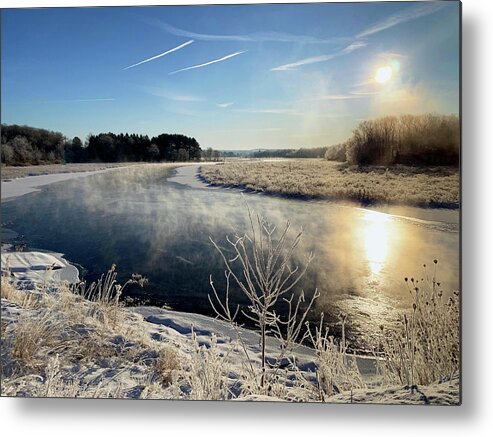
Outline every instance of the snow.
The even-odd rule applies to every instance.
[[[378,404],[394,404],[417,405],[459,405],[460,393],[460,386],[459,375],[455,374],[448,378],[427,386],[420,386],[415,388],[398,386],[380,388],[371,390],[359,389],[333,396],[330,400],[335,403],[355,403]]]
[[[172,176],[167,179],[168,182],[176,183],[187,186],[191,188],[201,189],[206,188],[210,188],[209,184],[205,183],[199,177],[199,169],[201,165],[215,165],[212,163],[203,163],[199,165],[192,165],[180,167],[176,168],[176,173]]]
[[[79,282],[79,272],[77,268],[64,259],[62,254],[57,253],[33,252],[2,252],[1,257],[1,262],[2,274],[5,272],[14,278],[17,286],[24,289],[33,289],[35,284],[54,285],[58,284],[62,282],[75,283]]]
[[[40,187],[55,183],[77,178],[84,177],[91,175],[120,169],[125,167],[119,167],[100,170],[67,173],[59,173],[43,175],[29,176],[7,181],[1,180],[1,201],[7,201],[32,192],[40,191]]]

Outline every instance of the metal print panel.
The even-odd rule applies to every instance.
[[[1,76],[1,201],[2,218],[1,285],[1,395],[13,397],[60,397],[445,405],[460,405],[460,2],[398,2],[15,9],[2,9]]]

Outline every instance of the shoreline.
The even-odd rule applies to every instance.
[[[121,166],[119,167],[111,167],[103,169],[74,172],[63,172],[48,174],[25,176],[10,180],[1,180],[1,202],[9,201],[29,193],[41,191],[42,187],[56,183],[87,176],[109,172],[129,167],[127,166]]]
[[[343,203],[347,202],[351,203],[353,207],[384,207],[388,206],[416,208],[432,210],[439,210],[460,211],[460,203],[454,202],[448,203],[424,204],[408,204],[396,202],[386,202],[374,201],[364,202],[349,198],[333,196],[312,195],[308,195],[296,193],[283,193],[261,189],[255,189],[243,184],[237,184],[215,183],[209,182],[203,175],[198,175],[207,187],[229,190],[234,189],[247,194],[256,194],[275,197],[283,199],[304,201],[339,202]]]
[[[227,162],[207,171],[199,170],[199,178],[211,187],[227,189],[237,189],[246,193],[260,194],[303,201],[348,202],[360,207],[384,207],[388,206],[421,208],[422,209],[460,211],[460,197],[453,196],[449,199],[440,199],[441,193],[452,182],[444,181],[452,176],[446,172],[451,169],[442,169],[435,174],[430,170],[419,172],[414,168],[396,168],[384,173],[380,167],[368,168],[364,171],[353,172],[337,163],[311,159],[303,160],[290,160],[247,162]],[[304,186],[293,186],[293,176],[303,180]],[[424,190],[438,183],[437,190],[423,193],[419,190]],[[404,194],[405,189],[410,192]]]
[[[10,166],[2,165],[0,168],[1,178],[2,182],[10,181],[21,178],[32,176],[50,175],[57,174],[63,174],[79,172],[86,172],[95,171],[113,168],[118,168],[141,164],[140,162],[117,162],[113,163],[110,162],[106,163],[68,163],[46,164],[19,166]]]
[[[168,167],[185,167],[197,165],[196,163],[132,163],[125,165],[119,165],[115,166],[110,164],[106,167],[101,169],[77,171],[69,171],[65,172],[61,171],[47,174],[31,175],[27,175],[12,179],[1,179],[1,202],[9,201],[29,193],[41,191],[42,187],[63,181],[99,174],[140,166],[151,165],[162,165]],[[64,168],[61,164],[59,170]]]

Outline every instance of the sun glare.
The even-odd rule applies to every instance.
[[[372,274],[374,275],[378,275],[386,261],[387,258],[390,240],[390,219],[386,214],[370,211],[366,211],[364,217],[363,238],[368,264]]]
[[[375,78],[376,82],[380,83],[384,83],[388,81],[392,78],[392,74],[393,72],[391,67],[389,66],[385,66],[377,69],[375,76]]]

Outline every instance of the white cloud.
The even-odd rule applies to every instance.
[[[235,110],[238,112],[253,113],[276,114],[298,115],[299,114],[295,111],[291,109],[260,109],[253,108],[249,109],[239,109]]]
[[[310,98],[305,99],[302,101],[316,101],[337,100],[346,100],[357,99],[362,98],[366,96],[366,94],[354,92],[353,94],[353,92],[349,94],[329,95],[322,95]]]
[[[217,103],[216,105],[221,108],[226,108],[231,106],[235,103],[233,102],[227,102],[223,103]]]
[[[149,87],[145,86],[140,89],[151,95],[158,97],[162,97],[166,99],[175,101],[180,102],[201,102],[206,100],[206,98],[202,96],[184,93],[182,92],[169,90],[156,87]]]
[[[343,118],[348,116],[345,114],[333,114],[320,112],[311,110],[309,111],[305,111],[301,109],[297,109],[269,108],[266,109],[262,108],[250,108],[246,109],[240,109],[234,110],[238,112],[257,114],[268,114],[283,115],[304,117],[327,118]]]
[[[161,21],[145,19],[148,23],[162,29],[171,34],[205,41],[222,41],[245,42],[278,42],[283,43],[296,42],[308,44],[324,44],[328,43],[339,44],[348,42],[351,38],[345,37],[317,38],[312,36],[304,35],[296,35],[283,32],[259,32],[247,34],[230,34],[228,35],[199,33],[177,28]]]
[[[240,133],[245,132],[275,132],[280,131],[283,129],[278,127],[273,127],[275,128],[246,128],[230,129],[216,130],[212,132],[217,133],[232,133],[236,132]]]

